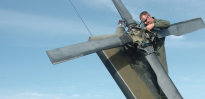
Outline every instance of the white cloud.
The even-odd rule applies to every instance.
[[[103,95],[94,95],[94,97],[101,97],[105,95]]]
[[[167,39],[178,40],[185,39],[185,37],[183,36],[177,36],[171,35],[167,37]]]
[[[61,99],[58,97],[54,98],[57,99]]]
[[[69,96],[72,97],[80,97],[82,95],[71,95],[73,96]]]
[[[93,96],[89,94],[85,95],[88,97],[92,97]]]
[[[88,94],[85,96],[90,97],[103,97],[105,95],[94,95]]]
[[[25,96],[42,96],[44,95],[37,92],[32,93],[26,92],[27,93],[20,94],[18,95]]]
[[[31,95],[36,96],[43,96],[43,94],[35,93],[31,93]]]
[[[187,36],[176,36],[170,35],[172,36],[168,36],[166,39],[165,44],[166,47],[179,48],[201,48],[205,46],[205,44],[204,40],[199,41],[195,40],[193,42],[193,39],[187,38],[185,37]]]

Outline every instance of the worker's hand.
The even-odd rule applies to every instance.
[[[146,27],[149,32],[154,26],[154,23],[147,25]]]

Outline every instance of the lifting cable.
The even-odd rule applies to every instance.
[[[82,21],[87,29],[91,35],[92,37],[92,35],[88,28],[79,14],[70,0],[69,0],[71,4],[75,10]]]

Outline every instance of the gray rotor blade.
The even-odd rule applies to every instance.
[[[147,52],[147,55],[145,56],[151,66],[157,77],[158,84],[161,88],[165,94],[168,98],[169,99],[183,99],[183,98],[179,92],[170,78],[164,69],[160,62],[156,56],[152,47],[150,46],[147,47],[143,49]]]
[[[127,43],[131,42],[132,41],[125,42],[127,36],[123,36],[125,37],[125,41],[123,37],[121,37],[121,40],[118,36],[114,36],[103,40],[97,41],[89,41],[73,45],[64,47],[51,50],[47,51],[46,51],[49,58],[53,64],[57,64],[63,62],[73,59],[93,53],[99,51],[112,48],[122,46]]]
[[[191,20],[184,21],[170,25],[171,26],[167,29],[162,29],[159,31],[157,31],[158,37],[159,38],[160,38],[171,35],[179,36],[195,31],[200,29],[205,28],[205,25],[202,19],[199,17],[200,18],[189,19]]]
[[[137,23],[134,19],[133,21],[132,15],[130,13],[121,1],[122,0],[112,0],[114,4],[121,16],[124,21],[128,24]]]

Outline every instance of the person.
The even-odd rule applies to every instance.
[[[149,31],[154,28],[165,28],[165,29],[169,27],[170,26],[170,22],[165,20],[160,19],[156,19],[153,17],[151,17],[151,16],[148,12],[144,11],[142,12],[141,12],[140,16],[140,20],[143,20],[146,27],[148,31]],[[165,37],[164,37],[160,39],[156,39],[156,43],[154,44],[153,45],[155,52],[156,50],[156,55],[160,62],[163,66],[166,72],[168,73],[168,69],[167,65],[166,56],[164,43],[165,41]],[[162,90],[160,88],[159,94],[160,92],[160,99],[168,99]]]
[[[143,20],[145,25],[146,25],[147,30],[149,31],[153,28],[168,28],[170,26],[170,22],[165,20],[159,19],[155,19],[154,17],[150,17],[152,16],[146,11],[142,11],[144,12],[141,12],[140,16],[140,20]]]

